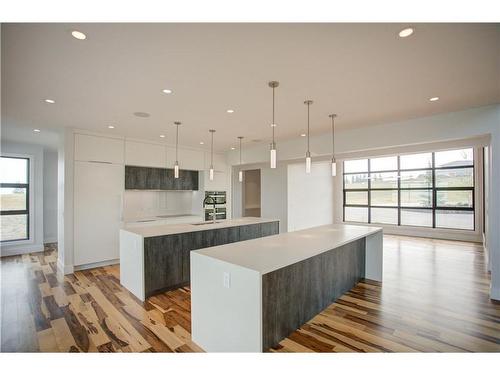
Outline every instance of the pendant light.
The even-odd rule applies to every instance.
[[[336,175],[336,165],[335,154],[335,150],[334,146],[335,146],[334,127],[334,120],[337,115],[335,114],[330,114],[329,117],[331,118],[332,122],[332,151],[331,170],[332,176],[335,177]]]
[[[270,168],[276,168],[276,160],[277,156],[276,154],[275,131],[276,124],[275,121],[275,88],[279,86],[279,82],[275,81],[271,81],[267,84],[272,88],[272,99],[273,97],[272,104],[272,121],[271,125],[272,129],[272,141],[270,147]]]
[[[214,138],[214,134],[216,130],[212,129],[208,130],[211,134],[211,161],[209,173],[209,177],[210,181],[213,181],[214,179],[214,174],[213,157],[213,147],[214,143],[213,138]]]
[[[179,172],[178,153],[178,143],[179,131],[179,127],[181,124],[182,123],[177,121],[173,123],[176,125],[176,159],[174,167],[174,178],[179,178]]]
[[[243,181],[243,171],[241,170],[242,160],[242,139],[245,137],[241,136],[236,137],[239,139],[239,162],[240,168],[238,176],[239,183]]]
[[[311,170],[311,164],[310,143],[310,105],[314,102],[311,100],[308,100],[304,101],[304,104],[307,105],[307,141],[306,162],[306,173],[310,174]]]

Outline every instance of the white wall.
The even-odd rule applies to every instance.
[[[310,174],[306,174],[305,169],[305,162],[288,164],[288,192],[287,196],[288,204],[288,231],[294,231],[333,223],[333,179],[331,175],[331,166],[329,162],[319,162],[313,163]]]
[[[43,210],[44,232],[44,243],[48,243],[57,242],[57,209],[58,203],[57,199],[58,191],[58,179],[57,175],[58,171],[58,154],[56,150],[44,149],[43,180]]]
[[[287,166],[282,166],[273,170],[267,166],[267,168],[261,168],[261,216],[264,218],[276,218],[280,220],[280,233],[287,232],[288,228],[287,205]]]
[[[408,147],[421,144],[443,141],[457,140],[485,135],[491,135],[491,153],[490,160],[491,170],[490,183],[491,189],[500,185],[500,105],[492,105],[461,111],[414,119],[393,123],[376,125],[357,129],[340,129],[336,134],[336,143],[335,147],[338,158],[347,157],[366,151],[383,153],[385,148],[398,147]],[[489,249],[492,278],[491,289],[491,297],[500,300],[500,230],[490,230],[487,236],[487,242]],[[302,159],[304,152],[303,140],[298,138],[282,141],[278,138],[277,142],[278,158],[278,166],[282,160]],[[330,157],[331,143],[331,138],[321,134],[311,138],[311,151],[313,158],[318,156],[326,158]],[[268,163],[268,144],[261,144],[245,150],[245,163]],[[490,190],[489,221],[489,228],[500,228],[500,194],[493,194]],[[236,150],[228,153],[228,161],[230,165],[237,165],[239,160]],[[342,118],[340,113],[338,124],[342,124]],[[338,195],[334,198],[338,201]]]
[[[44,228],[43,201],[43,170],[44,158],[43,147],[38,145],[12,142],[2,141],[1,146],[1,154],[8,156],[26,156],[30,158],[30,206],[29,239],[25,241],[17,241],[14,243],[2,243],[0,246],[1,250],[0,255],[4,256],[20,254],[32,252],[43,251]]]

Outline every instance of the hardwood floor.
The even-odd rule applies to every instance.
[[[384,285],[367,281],[362,282],[271,350],[277,352],[488,352],[500,352],[500,305],[488,298],[489,277],[485,270],[483,250],[479,244],[392,236],[384,236]],[[56,246],[48,246],[45,252],[1,259],[1,352],[185,352],[202,351],[190,340],[190,293],[187,287],[149,298],[144,304],[119,285],[119,266],[112,266],[83,271],[63,277],[56,275]]]

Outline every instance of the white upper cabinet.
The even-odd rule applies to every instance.
[[[214,153],[213,158],[214,171],[226,172],[227,170],[227,164],[225,155],[223,154]],[[211,158],[211,154],[208,150],[206,153],[205,151],[205,170],[209,170],[210,166]]]
[[[80,161],[85,161],[104,162],[116,164],[124,164],[124,140],[120,139],[97,136],[81,134],[75,134],[75,140],[74,159]]]
[[[166,147],[162,145],[127,140],[125,143],[125,164],[134,166],[157,167],[162,168],[166,167],[167,158]]]
[[[179,147],[178,152],[178,158],[180,169],[191,170],[195,170],[199,171],[204,169],[204,155],[203,151],[199,150],[190,149],[184,148]],[[175,163],[176,157],[176,152],[175,147],[167,146],[167,168],[173,168]]]

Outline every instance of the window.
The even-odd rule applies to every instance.
[[[0,159],[0,168],[1,172],[0,179],[0,210],[1,217],[0,238],[1,242],[10,241],[25,240],[29,238],[29,158],[7,157],[2,156]]]
[[[473,148],[462,149],[355,160],[344,161],[344,221],[438,228],[474,230],[474,169]]]

